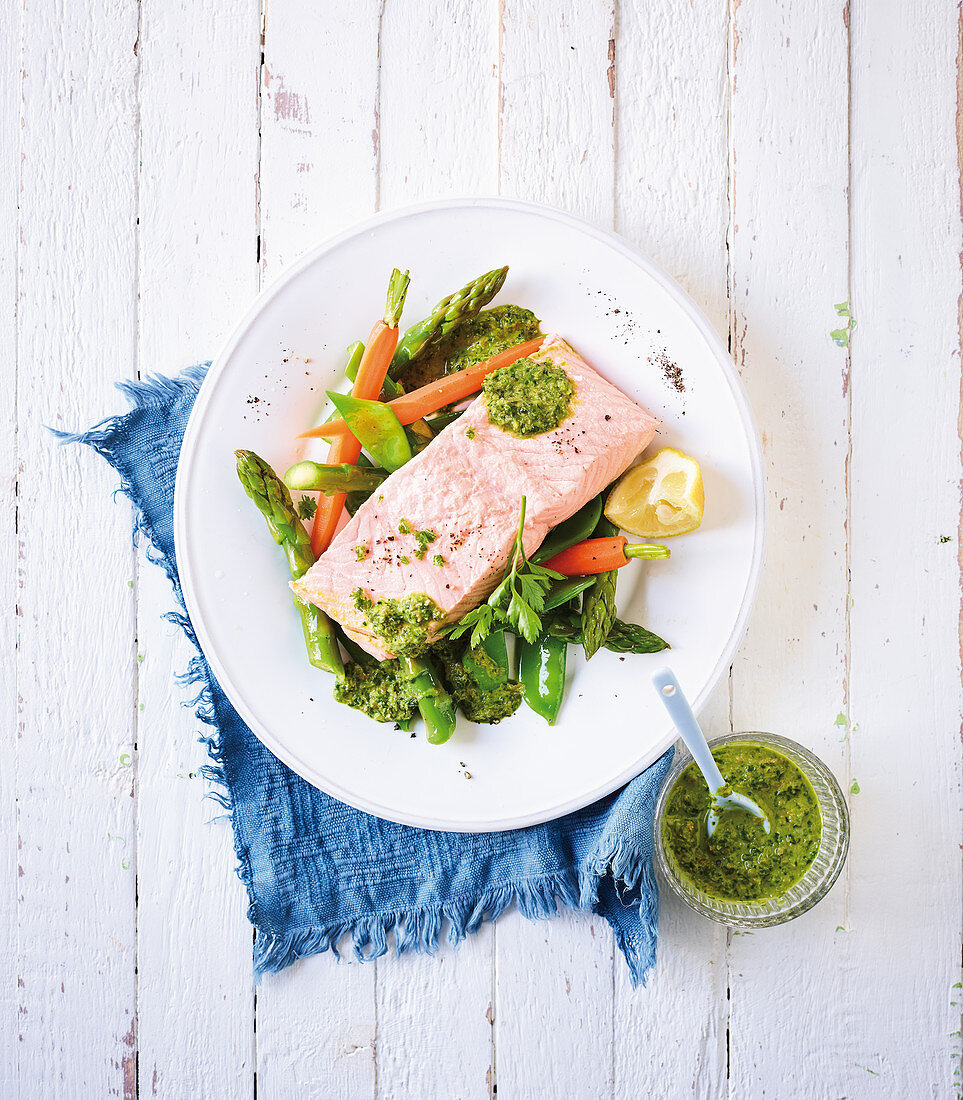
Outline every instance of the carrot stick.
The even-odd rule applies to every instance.
[[[394,269],[389,284],[385,316],[374,325],[365,348],[352,389],[352,395],[366,400],[378,400],[399,339],[398,326],[409,281],[408,273]],[[328,548],[336,532],[344,508],[345,494],[330,496],[320,495],[312,529],[311,544],[316,558]],[[333,440],[326,462],[337,464],[356,464],[362,449],[360,442],[350,433],[346,432]]]
[[[389,407],[394,411],[402,425],[412,424],[446,406],[461,400],[479,391],[484,378],[495,370],[508,365],[536,351],[544,341],[544,337],[539,337],[506,350],[483,362],[446,376],[389,402]],[[298,438],[339,438],[350,434],[343,420],[335,419],[301,434]]]
[[[669,549],[663,546],[644,544],[627,545],[627,539],[623,536],[587,539],[568,548],[541,563],[543,567],[554,570],[564,576],[583,576],[604,573],[621,568],[632,558],[643,558],[652,559],[669,557]]]

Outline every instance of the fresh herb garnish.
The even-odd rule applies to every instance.
[[[371,551],[367,545],[362,543],[355,546],[355,552],[356,558],[359,562],[365,560]]]
[[[410,564],[410,558],[406,555],[400,555],[398,559],[400,563],[405,564]]]
[[[466,435],[469,440],[474,440],[476,433],[474,426],[469,426],[466,430]]]
[[[446,565],[446,559],[440,554],[435,554],[433,558],[433,564],[438,567],[442,567]]]
[[[374,605],[372,599],[359,587],[352,591],[351,596],[353,600],[355,608],[360,612],[365,613],[371,609]]]
[[[410,523],[407,519],[403,518],[399,521],[398,532],[401,534],[410,534],[412,530]]]
[[[527,499],[522,496],[519,522],[513,554],[502,580],[486,602],[466,614],[451,632],[451,638],[457,638],[471,630],[470,646],[475,647],[488,635],[498,629],[509,629],[531,643],[535,641],[542,629],[540,614],[544,608],[546,594],[553,580],[562,580],[562,575],[553,570],[530,562],[525,553],[522,539]]]
[[[299,500],[297,506],[298,515],[303,520],[311,520],[315,515],[317,508],[317,502],[315,498],[308,496],[302,496]]]

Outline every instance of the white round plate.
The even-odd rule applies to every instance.
[[[461,831],[499,830],[539,823],[585,806],[627,782],[657,758],[675,738],[649,677],[662,664],[670,665],[698,709],[728,666],[746,622],[760,567],[763,529],[763,473],[753,419],[732,362],[707,320],[674,281],[620,239],[559,211],[514,201],[480,199],[436,203],[375,217],[313,250],[261,296],[214,363],[197,399],[180,455],[175,508],[177,562],[191,620],[216,677],[238,712],[270,750],[305,779],[333,796],[374,815],[422,827]],[[620,615],[655,630],[672,644],[664,654],[623,657],[603,650],[587,664],[578,648],[570,649],[568,690],[558,723],[552,728],[526,708],[495,727],[461,721],[452,741],[438,748],[332,701],[332,678],[308,665],[289,589],[286,562],[235,476],[234,449],[252,448],[282,472],[303,453],[294,436],[318,418],[326,390],[341,382],[347,344],[365,337],[381,312],[390,268],[409,267],[413,275],[402,327],[428,314],[433,303],[478,273],[508,263],[511,271],[497,302],[514,302],[534,310],[547,333],[559,332],[602,374],[664,421],[651,451],[672,444],[699,458],[704,474],[707,509],[699,532],[671,540],[671,560],[625,566],[618,585]],[[684,393],[668,384],[665,363],[680,367]]]

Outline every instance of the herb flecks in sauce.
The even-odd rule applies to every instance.
[[[468,648],[465,644],[448,640],[432,647],[432,653],[438,660],[439,669],[446,686],[456,704],[471,722],[494,724],[515,713],[523,699],[524,690],[519,684],[508,680],[497,664],[482,647]]]
[[[445,616],[432,599],[424,593],[412,593],[400,599],[380,599],[375,603],[359,588],[352,593],[355,607],[363,614],[372,632],[384,642],[388,650],[400,656],[417,656],[427,648],[430,638],[430,626]]]
[[[771,832],[767,835],[759,818],[740,809],[725,809],[711,839],[707,836],[706,817],[712,801],[705,781],[693,762],[684,770],[669,793],[663,817],[662,838],[669,859],[681,875],[708,895],[727,900],[747,902],[779,897],[801,879],[818,852],[821,832],[821,818],[817,800],[808,779],[791,760],[773,749],[757,743],[739,741],[715,748],[712,753],[728,785],[756,801],[770,819]]]
[[[359,710],[378,722],[401,722],[410,719],[417,711],[417,700],[411,689],[410,679],[404,675],[400,662],[392,659],[367,665],[352,663],[347,666],[343,677],[336,682],[334,689],[334,700]]]
[[[496,426],[518,437],[531,437],[556,429],[570,415],[574,386],[564,369],[546,361],[538,361],[525,357],[488,375],[483,382],[489,420]]]
[[[358,544],[355,548],[355,556],[358,561],[363,561],[368,557],[370,550],[366,544]]]

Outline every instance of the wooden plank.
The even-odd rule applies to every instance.
[[[611,228],[615,220],[614,70],[609,45],[615,38],[615,13],[612,4],[583,2],[561,9],[548,9],[529,0],[506,0],[502,10],[501,58],[500,177],[502,193],[557,205]],[[567,913],[553,921],[530,923],[514,911],[501,918],[496,933],[496,1056],[499,1093],[510,1096],[565,1095],[571,1090],[573,1066],[561,1051],[578,1051],[580,1097],[609,1097],[613,1088],[613,938],[606,922],[598,917]]]
[[[833,722],[847,707],[847,463],[848,437],[847,355],[828,335],[839,324],[833,304],[848,301],[848,44],[843,5],[837,3],[744,5],[733,2],[731,13],[731,116],[732,217],[730,243],[733,350],[760,427],[768,489],[767,560],[749,633],[733,667],[733,720],[736,730],[769,730],[795,738],[814,750],[844,779],[847,773],[845,731]],[[731,1095],[751,1098],[780,1092],[790,1066],[797,1095],[840,1095],[827,1084],[827,1066],[850,1027],[850,986],[841,965],[847,918],[845,881],[810,914],[785,927],[732,936],[730,955],[729,1087]]]
[[[493,925],[488,923],[454,950],[446,941],[433,956],[410,954],[381,961],[378,966],[378,1098],[398,1100],[439,1095],[462,1098],[489,1098],[494,1081],[493,1052],[493,984],[492,979]]]
[[[728,334],[729,314],[726,232],[728,221],[727,120],[727,15],[725,6],[708,0],[684,7],[661,0],[655,3],[623,5],[620,9],[615,47],[617,126],[616,229],[683,284],[722,335]],[[658,962],[645,991],[633,992],[626,969],[616,957],[614,1036],[615,1095],[659,1095],[670,1081],[700,1097],[713,1095],[726,1070],[727,977],[725,929],[700,919],[666,890],[662,890]],[[729,729],[729,694],[727,677],[699,716],[711,734]]]
[[[462,0],[414,0],[410,3],[385,5],[380,37],[380,205],[387,209],[421,200],[470,193],[494,192],[497,186],[497,20],[495,4]],[[483,1100],[494,1086],[492,1037],[493,989],[493,931],[486,927],[454,949],[445,941],[433,959],[421,956],[384,959],[378,963],[378,1096],[397,1099],[438,1094]],[[427,305],[419,278],[420,256],[397,258],[412,269],[411,320]]]
[[[169,583],[160,569],[138,558],[138,634],[139,640],[137,752],[138,858],[138,991],[139,1073],[142,1092],[160,1096],[234,1097],[254,1091],[252,940],[244,888],[231,870],[236,863],[229,821],[209,826],[219,807],[204,798],[207,784],[199,773],[208,756],[198,741],[199,722],[181,703],[190,696],[173,679],[186,668],[192,652],[180,632],[159,617],[174,606]],[[256,0],[224,0],[209,6],[144,0],[139,41],[141,138],[138,362],[142,372],[175,373],[188,364],[211,356],[257,290],[256,193],[260,11]]]
[[[17,583],[17,402],[8,400],[4,405],[0,431],[0,597],[0,698],[0,834],[2,841],[0,855],[0,984],[0,1032],[8,1038],[0,1050],[0,1095],[15,1096],[17,1091],[17,1044],[11,1040],[17,1032],[18,1007],[17,846],[16,766],[18,725],[16,649],[20,607]],[[18,226],[20,111],[20,14],[0,39],[0,162],[7,167],[0,189],[0,223],[3,235],[0,247],[0,373],[3,393],[16,394],[17,352]]]
[[[19,1025],[7,1038],[17,1048],[20,1096],[133,1096],[136,1088],[134,826],[133,774],[121,761],[133,753],[134,592],[129,510],[110,496],[117,477],[89,450],[55,446],[41,425],[76,428],[117,407],[114,379],[130,375],[135,338],[136,68],[137,3],[26,3],[22,15],[22,129],[21,140],[18,446],[20,463],[18,525],[20,626],[17,666],[19,702],[17,785],[19,812]]]
[[[360,217],[370,214],[377,203],[377,76],[379,4],[374,0],[354,5],[312,7],[292,0],[270,0],[265,9],[261,102],[261,152],[259,186],[262,282],[269,282],[306,249]],[[338,965],[330,954],[301,961],[283,974],[265,977],[257,994],[257,1065],[259,1098],[286,1098],[293,1095],[350,1098],[373,1096],[376,1088],[376,965]]]
[[[928,0],[905,8],[898,5],[855,5],[852,28],[852,147],[853,273],[851,533],[852,602],[851,729],[853,840],[850,862],[848,933],[842,938],[848,1009],[863,1026],[835,1036],[836,1063],[824,1077],[824,1091],[855,1096],[959,1095],[961,1088],[960,904],[961,888],[961,707],[959,622],[960,444],[959,434],[960,354],[959,302],[961,241],[957,69],[960,40],[958,6]]]
[[[379,153],[380,184],[379,205],[383,210],[427,199],[496,192],[498,185],[497,159],[498,137],[498,23],[494,0],[410,0],[403,4],[385,4],[380,36]]]

